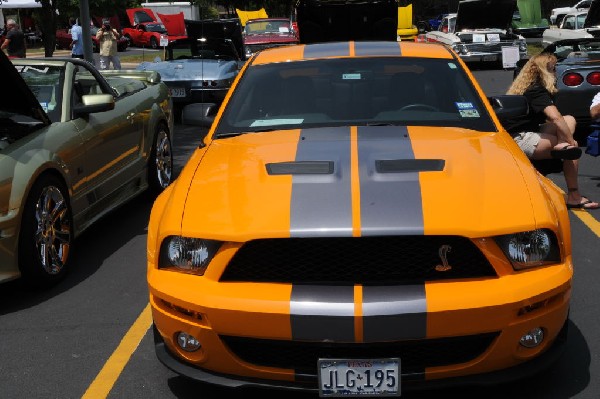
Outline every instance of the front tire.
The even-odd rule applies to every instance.
[[[68,261],[74,239],[72,213],[67,190],[61,180],[55,176],[47,175],[39,178],[33,186],[27,199],[23,213],[19,238],[19,266],[22,277],[26,284],[34,288],[48,288],[64,278],[67,271]]]
[[[156,38],[155,37],[151,37],[150,40],[150,45],[152,49],[156,49],[160,46],[158,46],[158,42]]]
[[[151,191],[155,194],[162,192],[172,181],[173,175],[173,158],[172,147],[169,132],[166,126],[162,123],[157,127],[151,154],[148,165],[148,178]]]

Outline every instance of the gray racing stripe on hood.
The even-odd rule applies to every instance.
[[[349,56],[350,52],[349,45],[348,43],[340,42],[332,42],[328,43],[321,43],[315,44],[310,47],[305,47],[303,54],[304,58],[315,58],[328,57]]]
[[[363,336],[365,342],[374,342],[404,339],[417,339],[426,337],[427,331],[427,309],[424,285],[404,285],[400,286],[363,286]]]
[[[381,173],[377,171],[377,161],[386,160],[415,160],[414,155],[406,126],[375,126],[371,127],[358,127],[358,148],[360,183],[361,234],[365,236],[380,235],[405,235],[424,234],[422,202],[418,171],[400,171],[396,173]]]
[[[290,237],[333,236],[352,236],[351,180],[350,171],[350,128],[344,127],[315,129],[303,130],[297,147],[296,162],[313,161],[332,161],[334,166],[332,174],[293,174],[290,216]]]
[[[290,303],[290,319],[292,340],[315,340],[320,341],[324,340],[343,341],[351,342],[355,340],[354,325],[354,286],[321,286],[293,285]]]
[[[401,56],[401,51],[400,46],[398,42],[355,42],[355,54],[358,56],[376,55],[395,56]]]

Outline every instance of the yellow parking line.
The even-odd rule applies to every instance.
[[[92,383],[88,388],[81,399],[93,399],[106,398],[133,353],[136,349],[151,325],[152,321],[150,305],[148,304],[123,338],[119,345],[110,357]]]
[[[591,230],[600,238],[600,222],[593,217],[588,211],[584,210],[571,210],[575,216],[576,216]]]

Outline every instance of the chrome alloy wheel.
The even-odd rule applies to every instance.
[[[163,129],[159,129],[156,139],[155,149],[155,157],[154,161],[156,166],[156,177],[159,188],[162,189],[166,188],[172,181],[172,174],[173,162],[171,142],[167,132]]]
[[[37,201],[35,211],[35,217],[37,224],[34,235],[35,247],[40,264],[46,273],[53,275],[60,273],[65,265],[68,258],[72,236],[72,229],[67,202],[60,190],[56,187],[52,186],[46,186],[42,191]]]

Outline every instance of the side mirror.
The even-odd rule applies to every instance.
[[[181,119],[183,124],[210,127],[214,120],[216,114],[218,110],[218,105],[213,103],[194,103],[186,106],[182,109],[182,114]]]
[[[508,118],[512,118],[526,116],[529,114],[529,105],[525,96],[519,95],[495,95],[488,98],[497,116],[501,122]]]
[[[114,109],[115,105],[115,101],[113,96],[109,94],[92,94],[88,95],[83,95],[82,100],[80,104],[75,105],[73,109],[75,116],[82,116],[87,115],[92,113],[105,112]]]

